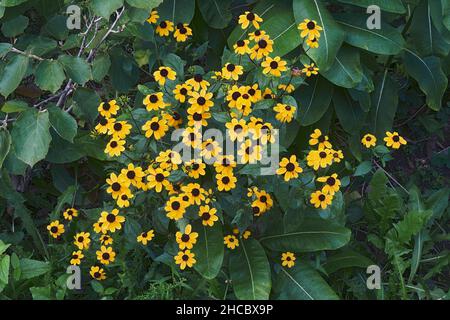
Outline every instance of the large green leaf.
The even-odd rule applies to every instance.
[[[304,19],[311,19],[316,21],[323,29],[321,32],[321,36],[319,40],[319,48],[308,50],[307,54],[313,59],[322,71],[327,71],[334,63],[335,58],[342,43],[345,37],[345,35],[339,24],[337,24],[333,17],[328,11],[320,0],[293,0],[293,6],[294,14],[297,24],[301,23]],[[303,46],[307,47],[306,42]]]
[[[329,221],[318,218],[305,218],[297,229],[292,231],[286,232],[273,231],[264,236],[260,239],[262,244],[266,247],[271,250],[280,252],[284,251],[303,252],[311,252],[325,250],[335,250],[345,245],[350,239],[351,231],[346,228]]]
[[[268,300],[271,289],[271,277],[270,266],[264,250],[258,241],[251,239],[241,240],[238,248],[232,251],[230,255],[229,268],[233,286],[234,292],[237,298],[243,300]]]
[[[120,92],[126,92],[136,85],[139,79],[139,69],[134,59],[128,56],[123,52],[114,52],[111,56],[111,67],[109,73],[113,87]]]
[[[91,69],[88,63],[82,58],[65,55],[63,55],[58,58],[58,60],[62,65],[68,76],[71,79],[78,84],[83,85],[88,81],[92,79]]]
[[[197,3],[201,13],[203,17],[206,22],[210,27],[218,29],[222,29],[226,28],[232,19],[232,15],[230,10],[231,0],[215,0],[203,1],[199,0]]]
[[[337,0],[341,2],[358,6],[365,8],[368,8],[369,6],[374,5],[378,6],[381,10],[394,13],[398,13],[401,14],[406,13],[406,9],[403,4],[401,0]]]
[[[197,262],[194,266],[195,270],[201,274],[205,279],[214,279],[221,270],[224,255],[224,251],[222,227],[220,223],[215,223],[213,227],[203,226],[201,222],[199,221],[193,225],[193,229],[200,234],[199,235],[197,243],[194,247],[193,252],[195,253]]]
[[[326,262],[322,266],[328,274],[330,274],[343,269],[350,268],[361,268],[366,269],[370,265],[374,264],[370,259],[355,251],[350,249],[343,249],[338,252],[327,258]]]
[[[30,110],[23,112],[14,124],[11,134],[13,146],[17,157],[24,162],[31,166],[44,159],[48,151],[51,139],[49,131],[50,125],[48,111],[39,112],[34,109],[30,109]]]
[[[394,119],[398,104],[398,87],[396,82],[392,80],[388,73],[387,68],[382,76],[377,76],[375,83],[376,83],[376,89],[374,93],[372,93],[372,107],[368,117],[371,119],[371,131],[380,138],[384,136],[386,131],[392,129]]]
[[[104,18],[109,19],[110,15],[116,10],[123,6],[124,2],[124,0],[110,0],[106,1],[102,0],[93,0],[90,2],[90,6],[95,14]],[[149,2],[151,1],[147,1],[145,2]]]
[[[17,55],[10,60],[4,69],[1,76],[0,83],[0,92],[3,96],[7,97],[18,87],[26,73],[28,68],[29,62],[29,57],[22,55]]]
[[[165,20],[169,20],[175,23],[175,24],[180,23],[190,23],[194,15],[195,11],[195,0],[164,0],[158,8],[158,12],[161,19]]]
[[[274,280],[273,295],[273,299],[288,300],[338,300],[339,298],[335,292],[320,275],[318,272],[302,261],[297,261],[295,267],[289,269],[282,267]]]
[[[73,99],[77,106],[89,121],[93,122],[97,118],[98,114],[98,107],[101,101],[100,97],[96,91],[86,88],[78,88],[75,92]]]
[[[163,1],[161,0],[126,0],[128,4],[129,4],[134,7],[142,9],[145,9],[150,12],[152,9],[157,7]]]
[[[5,129],[0,128],[0,168],[1,170],[4,161],[9,152],[11,145],[11,138],[9,132]]]
[[[31,279],[38,276],[42,275],[50,271],[51,267],[50,263],[31,259],[30,259],[25,258],[20,260],[21,278],[23,280]]]
[[[377,29],[371,30],[366,27],[366,18],[362,16],[348,13],[347,14],[337,15],[337,21],[342,27],[346,34],[346,42],[352,45],[374,53],[388,55],[394,55],[399,53],[405,45],[405,40],[398,30],[386,23],[382,23],[381,29]]]
[[[333,103],[335,111],[342,126],[344,130],[351,134],[359,131],[363,125],[366,117],[366,113],[364,112],[356,101],[354,101],[352,97],[347,90],[339,88],[334,91],[333,99]]]
[[[22,15],[18,15],[18,16],[6,21],[4,21],[1,27],[1,30],[4,36],[8,38],[12,38],[22,34],[27,27],[29,23],[29,21],[28,17]]]
[[[348,46],[342,46],[335,58],[335,61],[331,67],[331,68],[324,72],[320,73],[331,82],[338,86],[348,88],[353,88],[357,86],[363,79],[363,73],[360,58],[359,50],[352,48]]]
[[[55,93],[59,89],[66,78],[63,69],[61,65],[58,61],[50,60],[45,60],[41,62],[36,70],[35,75],[36,79],[36,83],[41,89],[51,91],[49,92]]]
[[[407,73],[417,81],[421,90],[427,95],[427,105],[432,109],[436,111],[440,110],[442,103],[442,99],[446,91],[448,83],[448,79],[442,71],[441,63],[439,58],[432,56],[424,58],[419,57],[417,54],[410,50],[406,50],[404,57],[404,63]]]
[[[48,109],[49,113],[49,117],[50,123],[53,128],[58,134],[60,136],[67,141],[72,142],[77,133],[77,123],[75,119],[68,113],[64,111],[60,108],[56,106],[52,106]]]
[[[298,120],[302,126],[309,126],[319,121],[328,109],[333,95],[333,87],[330,82],[323,78],[316,75],[309,83],[309,85],[302,90],[297,90],[294,95],[298,103]]]

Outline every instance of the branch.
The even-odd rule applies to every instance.
[[[23,55],[36,60],[40,61],[44,61],[45,59],[42,58],[33,54],[25,52],[13,47],[12,49],[11,47],[11,52],[12,52]]]

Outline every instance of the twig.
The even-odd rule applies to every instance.
[[[405,191],[408,195],[410,194],[408,190],[401,184],[390,174],[380,165],[374,160],[373,159],[374,164],[380,169],[394,182]]]
[[[11,52],[12,52],[23,55],[36,60],[40,61],[44,61],[45,59],[42,58],[33,54],[25,52],[13,47],[12,49],[11,47]]]

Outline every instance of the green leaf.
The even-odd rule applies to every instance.
[[[129,4],[134,7],[142,9],[146,9],[150,14],[150,11],[154,8],[158,7],[163,1],[161,0],[126,0],[128,4]],[[158,10],[159,12],[159,7]]]
[[[199,234],[198,240],[193,250],[197,262],[194,266],[195,270],[202,276],[208,280],[213,279],[217,276],[221,269],[224,255],[224,250],[222,228],[221,224],[217,222],[213,227],[203,226],[201,222],[199,221],[194,224],[193,230]]]
[[[361,163],[357,166],[357,167],[354,174],[355,177],[367,175],[365,174],[369,173],[372,169],[372,165],[371,161],[365,161]]]
[[[0,260],[0,285],[2,284],[7,285],[9,282],[9,278],[10,260],[10,256],[8,255],[4,255]]]
[[[64,40],[68,37],[69,33],[69,29],[67,27],[67,16],[63,15],[56,15],[51,18],[48,21],[44,26],[43,29],[47,34],[54,38],[58,40]]]
[[[2,241],[0,239],[0,255],[2,255],[10,246],[10,244],[6,244]]]
[[[104,54],[98,55],[93,62],[92,66],[92,70],[93,80],[97,82],[101,82],[108,73],[111,66],[111,61],[108,54]]]
[[[58,60],[62,65],[68,76],[71,79],[78,84],[83,85],[88,81],[92,79],[91,69],[88,63],[82,58],[65,55],[63,55],[58,58]]]
[[[32,296],[33,300],[50,300],[54,299],[52,295],[52,290],[51,286],[46,286],[48,287],[30,287],[30,289],[29,289]]]
[[[18,87],[26,73],[28,68],[29,62],[29,58],[23,55],[17,55],[9,61],[5,68],[4,68],[2,76],[0,80],[0,92],[3,96],[7,97]]]
[[[77,105],[77,106],[86,117],[89,121],[93,122],[97,118],[98,114],[98,107],[101,102],[100,96],[93,90],[85,88],[78,88],[75,92],[73,99]]]
[[[223,29],[227,27],[230,22],[232,18],[232,14],[230,10],[231,1],[227,0],[212,0],[208,1],[198,1],[198,6],[206,23],[211,27],[217,29]]]
[[[112,13],[118,9],[123,6],[124,0],[110,0],[106,1],[102,0],[93,0],[90,2],[90,6],[95,14],[104,18],[109,19]]]
[[[367,8],[372,5],[376,5],[376,6],[380,7],[381,10],[389,12],[402,14],[406,13],[406,10],[401,0],[337,0],[340,1],[340,2],[362,7],[366,9]]]
[[[139,69],[134,60],[122,52],[119,52],[111,54],[111,67],[109,73],[113,87],[120,92],[126,92],[136,85],[139,79]]]
[[[322,266],[329,275],[335,272],[339,271],[343,269],[354,268],[361,268],[366,269],[370,265],[374,264],[370,259],[355,251],[350,249],[343,249],[338,252],[327,258],[326,262]]]
[[[5,129],[0,128],[0,169],[2,168],[4,160],[5,160],[7,155],[8,155],[11,145],[11,137],[8,131]]]
[[[442,99],[447,89],[448,79],[443,72],[440,60],[439,58],[432,56],[424,58],[423,59],[410,50],[406,50],[404,58],[404,63],[407,73],[417,81],[421,90],[427,95],[427,104],[432,110],[439,111],[442,105]]]
[[[297,265],[290,269],[282,267],[274,280],[274,286],[273,290],[274,294],[274,299],[287,300],[338,300],[339,298],[333,290],[321,276],[318,272],[306,264],[300,261],[296,261]]]
[[[11,113],[22,112],[28,110],[29,110],[28,104],[26,102],[18,100],[10,100],[5,102],[1,110],[2,112],[7,113]]]
[[[9,53],[13,46],[11,45],[13,44],[5,43],[0,43],[0,58],[3,58],[8,53]]]
[[[409,212],[404,216],[403,220],[393,225],[397,234],[397,240],[403,243],[408,243],[412,237],[419,233],[420,231],[425,225],[428,220],[432,214],[431,210],[425,211],[415,211]]]
[[[29,1],[27,0],[2,0],[2,1],[1,5],[5,7],[12,7],[17,6],[23,3]]]
[[[337,55],[333,64],[329,70],[320,73],[331,82],[338,86],[348,88],[354,88],[362,81],[363,77],[363,73],[360,58],[359,50],[357,50],[348,46],[342,46]]]
[[[23,112],[14,124],[11,134],[13,145],[16,155],[18,158],[32,167],[39,161],[45,158],[48,151],[51,139],[49,131],[50,125],[49,118],[49,114],[47,111],[39,112],[34,109],[30,109],[30,110]]]
[[[164,0],[158,8],[158,12],[160,16],[160,19],[173,21],[175,24],[180,23],[190,23],[194,15],[195,9],[195,0]]]
[[[289,232],[281,232],[273,231],[268,234],[263,236],[260,240],[263,245],[271,250],[279,252],[283,251],[302,252],[312,252],[324,250],[335,250],[347,244],[350,239],[351,231],[346,228],[329,221],[318,218],[305,218],[297,229]]]
[[[64,111],[60,108],[56,106],[52,106],[48,109],[49,113],[49,117],[50,123],[53,128],[58,134],[60,136],[67,141],[72,142],[77,133],[77,123],[75,119],[68,113]]]
[[[382,76],[377,76],[375,81],[376,89],[374,93],[372,93],[372,107],[368,118],[372,120],[371,128],[373,133],[375,133],[378,138],[385,137],[385,132],[392,129],[394,119],[398,104],[398,88],[397,84],[388,74],[387,68]]]
[[[50,263],[31,259],[30,259],[25,258],[20,260],[21,278],[21,280],[26,280],[34,278],[42,275],[45,274],[51,270],[51,268]]]
[[[6,21],[2,24],[1,30],[4,36],[8,38],[12,38],[16,37],[24,32],[24,31],[27,27],[29,23],[29,21],[28,17],[22,15],[18,15],[18,16]]]
[[[271,277],[270,266],[264,250],[258,241],[251,239],[244,240],[240,240],[239,247],[232,251],[230,255],[229,268],[233,286],[234,292],[237,298],[241,300],[268,300],[271,289]]]
[[[340,48],[345,37],[344,33],[340,26],[339,26],[320,0],[294,0],[293,3],[294,16],[297,24],[301,23],[305,19],[311,19],[316,21],[323,29],[319,42],[319,48],[308,50],[307,55],[313,59],[321,70],[323,72],[327,71],[334,63],[335,58]],[[306,42],[304,45],[307,48]]]
[[[58,61],[50,60],[43,60],[39,65],[36,70],[35,75],[36,79],[36,83],[41,89],[51,91],[49,92],[55,93],[61,86],[66,78],[63,69],[61,65]]]
[[[336,114],[344,130],[349,133],[352,134],[359,131],[363,125],[366,117],[366,113],[362,110],[357,102],[353,100],[353,99],[347,90],[341,89],[335,89],[333,97],[333,103]]]

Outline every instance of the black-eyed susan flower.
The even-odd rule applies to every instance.
[[[112,101],[107,101],[100,103],[99,108],[98,106],[98,111],[102,117],[109,118],[118,114],[119,107],[117,104],[116,100],[110,100]]]
[[[152,10],[147,20],[146,21],[150,24],[156,24],[159,18],[159,15],[157,10]]]
[[[241,40],[243,39],[239,40],[233,45],[234,52],[239,55],[243,55],[250,54],[251,52],[251,50],[249,46],[249,40]]]
[[[162,21],[157,25],[156,30],[155,30],[158,35],[162,37],[169,36],[170,33],[174,31],[174,26],[173,22],[167,20],[163,20],[165,21]]]
[[[213,138],[209,138],[203,142],[201,147],[201,151],[200,155],[205,159],[209,160],[210,159],[217,158],[222,151],[222,149],[219,144],[218,141],[211,139]]]
[[[185,211],[186,213],[187,202],[184,201],[181,197],[177,196],[173,196],[167,201],[165,206],[164,208],[166,212],[169,219],[177,221],[178,220],[183,218]]]
[[[278,104],[272,109],[276,112],[276,119],[283,123],[290,123],[293,119],[296,112],[296,107],[294,106],[289,105],[280,103],[276,103]]]
[[[180,250],[191,249],[192,249],[194,245],[197,241],[198,235],[198,233],[192,231],[192,226],[188,223],[185,228],[183,233],[179,231],[176,234],[176,242],[178,243]]]
[[[76,247],[80,250],[86,250],[89,248],[91,240],[90,237],[90,233],[86,232],[79,232],[81,233],[77,233],[74,237],[74,243]]]
[[[226,99],[228,102],[228,106],[231,108],[236,107],[238,99],[241,97],[241,91],[239,87],[235,85],[233,85],[230,90],[228,90],[227,94]]]
[[[109,265],[110,263],[115,261],[115,259],[116,253],[114,252],[112,247],[101,246],[100,250],[96,251],[97,260],[101,263],[105,265]]]
[[[78,210],[74,208],[69,208],[64,211],[63,215],[65,219],[71,221],[73,218],[78,216]]]
[[[250,59],[254,59],[259,60],[267,56],[272,52],[273,52],[273,42],[268,35],[266,35],[257,42],[251,49]]]
[[[128,180],[133,186],[138,187],[139,187],[142,182],[142,177],[146,176],[143,170],[140,166],[135,166],[134,164],[130,163],[127,167],[122,169],[120,175],[122,177]]]
[[[268,100],[276,98],[275,97],[275,96],[270,88],[266,88],[262,94],[263,99],[264,99]]]
[[[253,215],[257,217],[261,216],[262,214],[266,212],[266,208],[263,204],[259,203],[253,203],[251,208],[252,210]]]
[[[117,230],[120,230],[122,227],[122,225],[125,221],[125,217],[120,215],[119,214],[119,210],[114,208],[111,212],[103,211],[101,214],[99,221],[102,222],[102,229],[107,231],[113,233]]]
[[[142,127],[142,130],[145,131],[145,137],[147,138],[151,138],[152,136],[157,140],[159,140],[164,137],[169,129],[167,125],[167,121],[163,118],[161,119],[155,116],[150,120],[145,123]]]
[[[166,108],[170,104],[164,102],[163,96],[163,92],[156,92],[158,93],[153,93],[149,95],[148,95],[144,98],[143,103],[146,107],[147,111],[155,111],[157,110]]]
[[[268,193],[264,190],[256,190],[255,192],[256,198],[253,204],[260,204],[265,207],[265,211],[266,211],[272,208],[273,204],[273,200],[269,193]]]
[[[281,257],[282,265],[283,267],[292,268],[295,264],[296,257],[295,257],[294,253],[290,252],[284,252],[286,253],[282,253]]]
[[[333,156],[332,152],[328,149],[323,149],[321,150],[312,150],[308,153],[307,158],[307,164],[315,170],[317,170],[320,168],[325,168],[333,163]]]
[[[187,23],[178,23],[176,26],[176,28],[174,34],[174,38],[175,38],[177,42],[185,42],[190,37],[188,36],[192,36],[192,30]]]
[[[239,78],[243,73],[243,67],[239,65],[236,65],[232,63],[226,63],[221,72],[223,78],[227,80],[232,80],[230,79],[237,81]]]
[[[361,141],[361,142],[366,148],[370,148],[376,146],[377,139],[374,135],[370,134],[365,134]]]
[[[330,150],[331,153],[333,158],[333,162],[338,163],[342,162],[341,161],[344,157],[342,150]]]
[[[210,85],[210,83],[204,79],[204,77],[200,74],[195,74],[194,77],[186,81],[186,84],[190,86],[194,91],[207,90],[207,89]]]
[[[96,280],[101,281],[106,279],[106,275],[103,268],[102,268],[98,266],[92,266],[90,270],[90,274],[92,278]]]
[[[299,165],[296,155],[292,155],[288,158],[284,158],[282,159],[276,172],[279,175],[283,175],[286,182],[291,181],[289,180],[294,179],[298,178],[298,175],[303,172],[303,170]]]
[[[256,30],[253,32],[249,33],[249,40],[257,42],[266,37],[267,33],[263,30]]]
[[[204,126],[204,127],[208,126],[208,121],[211,117],[211,113],[207,112],[200,112],[199,113],[198,108],[189,107],[187,111],[188,115],[188,126]]]
[[[256,83],[251,86],[247,86],[247,92],[250,96],[251,102],[254,103],[255,103],[261,100],[262,98],[262,94],[260,89],[259,91],[259,87],[257,83]]]
[[[247,196],[249,197],[253,197],[251,196],[255,195],[258,190],[258,188],[254,186],[247,188]]]
[[[181,270],[183,270],[187,267],[191,268],[196,262],[195,256],[194,252],[193,254],[190,250],[186,250],[184,251],[180,251],[174,258],[176,264],[179,265]]]
[[[205,199],[205,190],[197,183],[190,183],[186,185],[181,187],[182,192],[186,195],[187,195],[189,199],[188,200],[189,204],[193,205],[195,204],[200,205]]]
[[[130,181],[123,176],[119,175],[118,177],[115,173],[111,173],[109,178],[106,179],[106,183],[110,186],[107,189],[107,193],[112,194],[110,195],[114,198],[112,199],[117,199],[120,195],[127,192],[129,188],[130,182]]]
[[[227,134],[231,140],[232,141],[236,141],[242,142],[247,135],[247,124],[245,120],[244,119],[240,119],[240,120],[234,118],[229,123],[228,121],[225,125],[228,130],[227,129]]]
[[[149,189],[155,189],[155,191],[159,193],[162,192],[163,188],[167,189],[170,183],[168,179],[167,178],[169,177],[170,173],[167,171],[161,168],[157,168],[149,167],[148,171],[147,180],[148,181],[147,185]]]
[[[160,66],[153,74],[155,81],[157,81],[160,86],[164,86],[167,80],[171,80],[172,81],[176,79],[176,73],[172,68],[164,66]]]
[[[185,164],[185,171],[189,177],[196,179],[197,179],[201,176],[204,176],[206,173],[205,168],[206,170],[206,164],[202,162],[202,160],[197,159],[193,159],[191,160]]]
[[[309,47],[314,49],[319,47],[319,42],[318,38],[315,37],[311,39],[309,38],[306,39],[306,43],[308,46]]]
[[[217,220],[218,222],[217,210],[216,208],[212,208],[208,205],[203,205],[205,206],[200,206],[198,214],[201,219],[203,226],[208,226],[212,227]]]
[[[189,127],[185,129],[184,129],[182,133],[182,138],[183,136],[182,142],[187,146],[189,146],[193,148],[200,148],[202,143],[202,136],[198,129],[195,127]]]
[[[159,162],[159,167],[162,169],[169,171],[177,170],[180,164],[181,166],[182,162],[181,154],[177,152],[170,149],[163,151],[161,151],[155,159],[158,164]]]
[[[244,12],[246,13],[240,15],[239,18],[238,22],[242,29],[247,29],[251,23],[256,30],[260,28],[259,22],[260,24],[263,20],[259,15],[249,11]]]
[[[300,36],[303,38],[308,37],[309,39],[320,38],[320,31],[322,31],[323,30],[321,26],[319,26],[315,20],[306,19],[298,25],[298,28],[301,32]]]
[[[333,195],[340,190],[341,182],[338,178],[338,176],[335,172],[333,175],[327,176],[317,178],[317,181],[320,182],[325,183],[325,184],[322,189],[322,192],[326,194]]]
[[[294,92],[295,88],[296,87],[292,84],[279,84],[277,88],[282,91],[285,92],[287,92],[289,94],[293,92]]]
[[[102,233],[105,234],[106,232],[107,231],[102,228],[103,223],[100,221],[98,221],[93,224],[93,226],[94,232],[98,234],[98,233]]]
[[[47,229],[52,237],[56,239],[65,232],[65,230],[64,225],[59,222],[59,220],[54,220],[56,221],[52,221],[47,227]]]
[[[287,70],[287,62],[283,60],[278,56],[274,58],[268,57],[260,64],[263,68],[263,73],[266,74],[270,74],[276,77],[281,77],[281,73]]]
[[[173,111],[170,113],[162,112],[163,118],[164,119],[166,120],[168,126],[171,127],[175,128],[179,128],[182,123],[183,123],[183,119],[179,112],[175,112],[177,111]]]
[[[407,143],[407,141],[396,132],[390,133],[392,132],[387,131],[386,133],[386,137],[383,139],[386,143],[386,146],[394,149],[398,149],[402,146],[400,145],[406,145]]]
[[[242,238],[246,240],[247,239],[252,235],[250,234],[252,234],[250,230],[245,230],[242,235]]]
[[[216,174],[217,187],[219,191],[230,191],[230,190],[235,188],[236,186],[237,179],[232,173],[227,172],[223,173]]]
[[[265,145],[269,143],[273,143],[275,142],[276,132],[273,127],[271,123],[267,122],[263,124],[262,124],[260,128],[259,129],[259,137],[261,144]]]
[[[321,191],[317,191],[311,194],[311,196],[310,203],[316,207],[314,208],[319,208],[326,209],[332,202],[333,196],[329,194],[327,194]]]
[[[100,116],[99,120],[96,126],[95,127],[96,132],[100,134],[107,134],[109,131],[110,126],[117,120],[114,118],[106,118],[102,116]]]
[[[228,235],[224,237],[224,243],[229,249],[233,250],[237,247],[239,246],[239,241],[235,235]]]
[[[125,140],[121,140],[116,138],[112,138],[108,143],[104,151],[107,154],[111,157],[120,156],[125,150],[125,146],[126,142]]]
[[[222,155],[218,157],[214,163],[214,166],[217,173],[232,174],[234,169],[237,165],[233,155]]]
[[[313,133],[310,136],[309,145],[312,146],[317,146],[318,149],[331,148],[332,148],[332,144],[329,141],[329,137],[326,135],[322,134],[321,130],[319,129],[315,129]]]
[[[191,106],[192,110],[200,113],[204,112],[208,112],[211,107],[214,106],[214,102],[212,101],[213,95],[213,93],[207,92],[207,91],[203,89],[199,92],[192,92],[191,95],[190,99],[188,101]]]
[[[113,243],[113,239],[110,235],[104,234],[100,236],[100,242],[101,244],[106,246],[107,245],[112,245]]]
[[[182,83],[184,84],[180,84],[176,85],[175,89],[173,90],[174,98],[181,103],[184,103],[186,100],[187,96],[191,95],[192,89],[188,84]]]
[[[123,193],[116,199],[116,203],[119,208],[126,208],[130,206],[130,199],[131,199],[135,196],[130,192],[132,191],[128,189]]]
[[[83,255],[82,251],[78,250],[79,251],[73,251],[71,257],[70,264],[73,265],[80,265],[83,258],[84,258],[84,253]]]
[[[307,77],[311,77],[313,75],[318,75],[319,68],[316,67],[314,63],[310,63],[312,64],[305,64],[303,70],[302,68],[302,73],[306,75]]]
[[[262,158],[262,149],[260,145],[255,143],[251,140],[250,139],[246,139],[243,143],[242,142],[239,151],[238,149],[238,154],[240,157],[240,162],[244,164],[250,163],[254,163],[261,160]]]
[[[125,121],[114,121],[116,122],[111,123],[108,129],[108,134],[113,136],[113,138],[119,139],[123,139],[127,137],[126,136],[130,134],[132,126]]]
[[[137,242],[142,244],[143,245],[147,245],[154,237],[154,230],[148,230],[150,231],[143,232],[137,236]]]
[[[238,99],[236,103],[236,108],[244,113],[244,115],[248,115],[251,112],[252,98],[248,92],[248,86],[243,86],[239,88],[240,93],[240,97]]]

